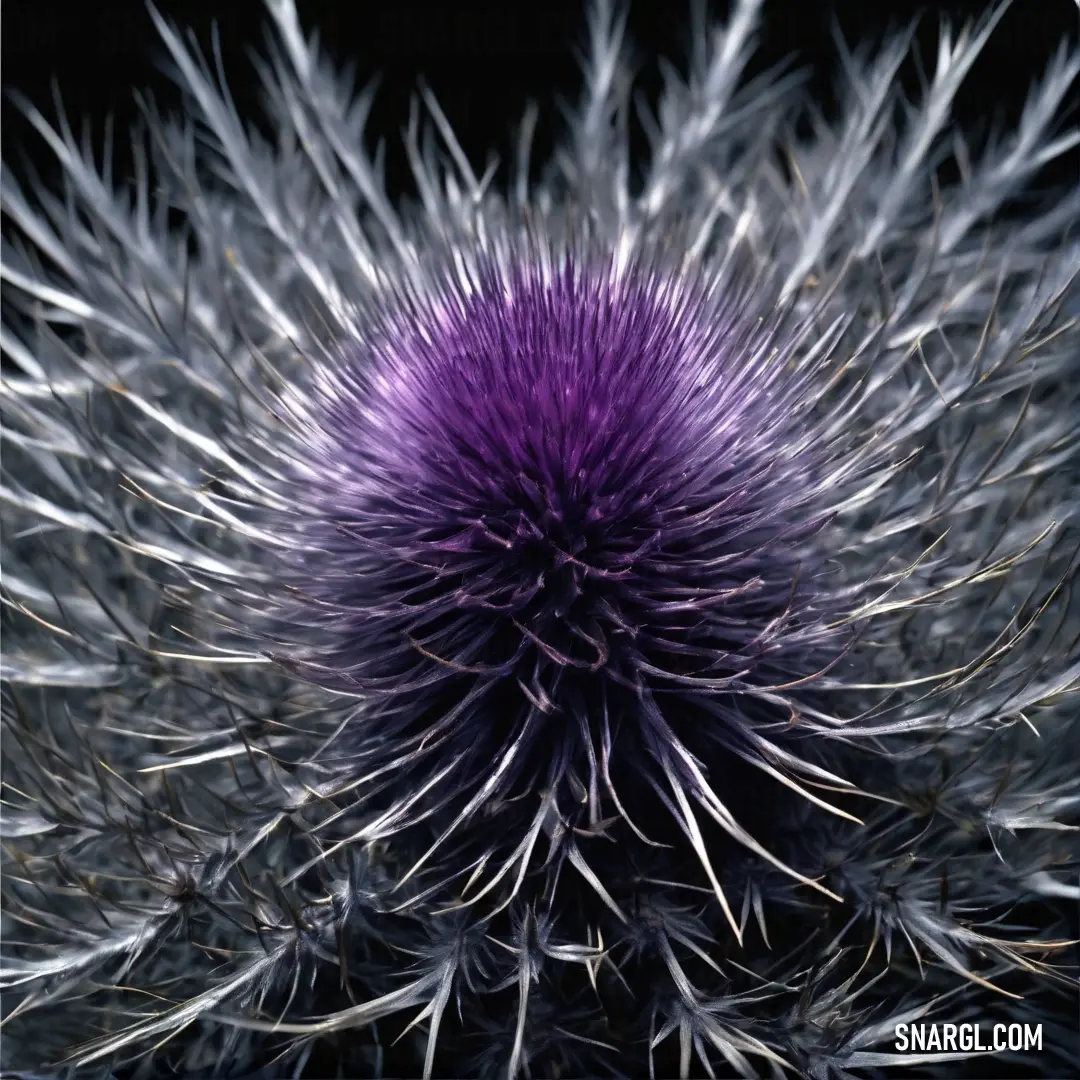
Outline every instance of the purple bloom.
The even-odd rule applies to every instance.
[[[574,784],[588,793],[590,827],[600,822],[602,801],[619,805],[612,769],[667,790],[661,796],[691,837],[697,827],[683,789],[726,816],[726,809],[687,754],[688,742],[720,747],[771,772],[779,757],[796,770],[803,764],[778,746],[796,716],[781,694],[837,662],[845,640],[831,624],[842,612],[840,595],[820,582],[825,560],[816,540],[859,457],[859,440],[846,431],[824,440],[811,420],[812,380],[828,354],[799,370],[792,359],[804,336],[762,321],[748,291],[699,267],[665,269],[663,254],[623,269],[595,254],[508,250],[460,274],[449,263],[429,273],[434,296],[402,295],[378,312],[322,372],[296,426],[303,465],[297,481],[295,589],[303,601],[280,620],[287,627],[307,626],[318,642],[291,664],[314,683],[372,699],[360,723],[337,740],[344,756],[354,739],[429,790],[425,804],[473,792],[456,826],[490,802],[523,797],[539,783],[556,800],[537,809],[537,822],[568,797]]]
[[[390,1075],[881,1075],[896,1065],[952,1076],[965,1057],[899,1053],[892,1029],[915,1020],[1041,1022],[1051,1071],[1074,1051],[1055,1009],[1073,991],[1080,733],[1073,704],[1080,668],[1077,378],[1080,191],[1059,192],[1012,221],[993,217],[1079,139],[1054,127],[1080,58],[1062,47],[1010,138],[993,142],[953,186],[935,183],[950,102],[1002,11],[942,44],[923,99],[899,115],[893,83],[909,42],[844,57],[849,94],[837,122],[811,124],[794,79],[741,82],[758,3],[743,0],[722,32],[700,27],[688,78],[669,77],[639,184],[631,184],[622,24],[605,3],[594,7],[586,93],[564,148],[540,182],[530,183],[526,152],[505,188],[474,173],[433,99],[405,136],[420,204],[395,210],[363,145],[363,113],[302,33],[290,2],[269,0],[278,33],[267,80],[276,144],[248,132],[207,68],[158,20],[193,109],[175,125],[152,114],[130,204],[60,126],[28,113],[64,167],[65,197],[24,192],[5,171],[4,464],[4,910],[5,1067],[90,1077]],[[168,226],[177,211],[196,244]]]

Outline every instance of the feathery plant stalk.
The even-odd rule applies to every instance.
[[[760,2],[739,0],[724,28],[697,25],[688,73],[668,76],[641,176],[631,168],[622,15],[605,1],[592,5],[585,91],[561,151],[533,183],[526,123],[516,165],[478,176],[430,94],[405,134],[418,199],[393,207],[363,139],[368,107],[304,38],[291,0],[267,0],[276,31],[263,71],[275,143],[245,127],[218,72],[155,14],[188,100],[179,122],[149,111],[131,183],[113,184],[67,126],[26,110],[63,168],[63,191],[26,190],[5,170],[3,445],[3,982],[6,1067],[60,1076],[786,1076],[963,1075],[969,1053],[899,1054],[892,1028],[915,1020],[1041,1022],[1045,1046],[1020,1066],[1060,1076],[1078,1050],[1062,1008],[1075,993],[1080,803],[1078,544],[1080,540],[1080,191],[1072,188],[1004,213],[1080,135],[1062,125],[1080,54],[1062,45],[1012,131],[972,158],[949,125],[950,103],[1004,9],[942,38],[920,100],[902,106],[894,82],[911,34],[842,56],[846,91],[835,123],[808,116],[797,78],[744,79]],[[934,183],[949,148],[964,165],[956,185]]]

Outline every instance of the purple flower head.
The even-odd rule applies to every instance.
[[[405,292],[376,312],[321,373],[297,426],[304,438],[293,576],[301,608],[288,610],[288,625],[306,623],[317,641],[290,664],[320,685],[372,700],[339,742],[380,742],[384,757],[419,774],[443,774],[419,808],[469,792],[469,816],[481,803],[584,782],[593,824],[621,807],[612,776],[660,784],[669,807],[688,790],[714,808],[719,802],[683,746],[709,743],[763,765],[795,715],[782,693],[836,662],[845,641],[828,622],[840,614],[836,598],[818,587],[825,556],[816,540],[827,521],[839,460],[857,444],[824,445],[809,424],[807,370],[792,361],[801,335],[759,316],[750,291],[731,280],[669,269],[657,254],[622,267],[609,257],[524,250],[459,271],[444,267],[426,296]],[[692,812],[683,805],[674,816],[691,831]]]

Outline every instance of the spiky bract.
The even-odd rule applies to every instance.
[[[785,78],[739,87],[758,4],[739,3],[726,31],[705,33],[686,85],[670,78],[641,185],[630,189],[620,23],[603,4],[594,9],[588,88],[565,150],[538,185],[528,183],[527,151],[505,190],[472,172],[434,100],[426,100],[445,157],[415,120],[406,136],[421,205],[396,213],[362,147],[363,113],[302,35],[290,3],[269,3],[279,31],[267,84],[280,143],[260,144],[200,62],[160,23],[195,111],[179,128],[151,114],[132,199],[108,185],[66,128],[29,114],[63,164],[67,197],[25,196],[6,173],[4,279],[12,302],[3,345],[17,373],[4,377],[4,919],[8,1065],[92,1075],[425,1075],[870,1074],[896,1064],[957,1075],[958,1059],[896,1055],[891,1030],[902,1019],[1042,1021],[1048,1072],[1075,1051],[1052,1017],[1077,973],[1063,950],[1076,883],[1078,606],[1077,247],[1075,190],[1009,221],[993,216],[1047,162],[1077,142],[1053,127],[1080,60],[1062,48],[1012,136],[929,199],[950,102],[997,17],[942,44],[925,100],[895,129],[893,81],[909,40],[891,40],[872,63],[845,55],[849,102],[836,124],[800,136],[797,85]],[[187,233],[169,231],[168,209],[182,211]]]

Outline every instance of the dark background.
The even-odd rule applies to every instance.
[[[585,44],[584,4],[578,0],[298,0],[304,31],[319,27],[322,41],[338,63],[354,61],[359,85],[379,74],[380,89],[369,125],[370,139],[387,138],[387,183],[393,195],[411,187],[398,135],[408,116],[409,99],[420,75],[432,86],[467,152],[480,169],[492,147],[506,161],[516,125],[530,99],[542,106],[535,160],[544,160],[560,130],[558,99],[575,100],[579,88],[578,49]],[[180,97],[160,66],[163,52],[143,0],[4,0],[1,77],[4,87],[21,91],[51,119],[55,114],[53,81],[72,120],[90,119],[93,142],[100,149],[106,115],[116,117],[115,166],[122,177],[131,161],[122,135],[139,114],[131,90],[149,88],[158,102],[175,106]],[[939,13],[958,23],[989,9],[989,0],[918,3],[913,0],[766,0],[760,48],[751,66],[755,72],[793,55],[816,70],[810,91],[827,103],[835,68],[834,25],[839,25],[850,42],[876,37],[922,13],[917,36],[928,69],[934,66]],[[989,122],[1017,119],[1027,90],[1063,37],[1076,38],[1080,13],[1074,0],[1015,0],[976,65],[957,102],[956,119],[977,142]],[[258,118],[259,93],[248,50],[261,46],[269,20],[259,0],[157,0],[157,8],[172,22],[192,28],[205,53],[210,54],[213,25],[217,25],[230,86],[244,119]],[[630,0],[629,29],[642,88],[653,100],[661,84],[657,56],[685,57],[689,0]],[[20,173],[23,154],[48,181],[55,177],[48,154],[6,95],[2,112],[4,161]],[[1072,182],[1080,173],[1077,154],[1048,171],[1050,182]],[[918,66],[910,61],[901,76],[911,89],[918,87]],[[727,0],[713,0],[709,8],[718,18],[727,14]]]

